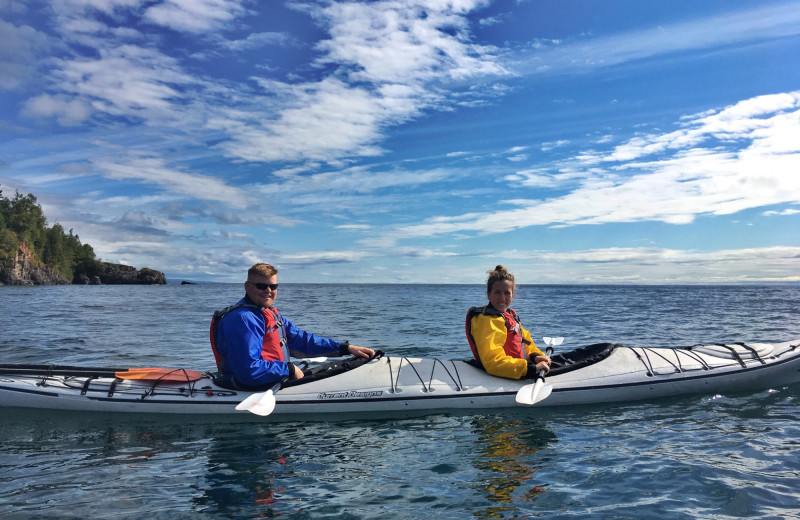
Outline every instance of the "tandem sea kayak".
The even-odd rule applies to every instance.
[[[517,401],[517,393],[526,394],[534,382],[530,380],[511,380],[491,376],[472,361],[390,356],[380,353],[372,360],[349,358],[306,368],[306,378],[276,386],[268,390],[246,391],[220,387],[213,374],[181,369],[145,368],[107,368],[49,365],[0,364],[0,406],[109,413],[136,413],[212,415],[237,414],[255,418],[245,411],[256,403],[269,404],[260,414],[271,420],[326,420],[347,417],[401,417],[445,412],[458,413],[525,407]],[[686,394],[714,394],[776,388],[800,382],[800,340],[778,343],[722,344],[672,348],[630,347],[608,343],[590,345],[553,356],[552,370],[546,378],[547,391],[536,407],[597,404],[650,399]]]

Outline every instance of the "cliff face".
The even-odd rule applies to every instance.
[[[103,262],[99,273],[91,279],[85,276],[69,281],[61,273],[37,262],[34,256],[24,243],[19,248],[13,260],[0,261],[0,285],[48,285],[81,284],[166,284],[166,278],[162,272],[147,268],[137,269],[131,266]]]
[[[0,262],[0,284],[9,285],[62,285],[71,283],[61,273],[42,265],[37,265],[34,256],[28,248],[26,244],[22,243],[18,249],[13,260],[9,260],[4,262]]]

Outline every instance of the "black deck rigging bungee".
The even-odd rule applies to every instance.
[[[111,398],[114,395],[117,384],[123,381],[123,380],[117,377],[111,383],[108,392],[107,397]]]
[[[759,354],[755,348],[748,345],[743,342],[734,343],[747,349],[752,353],[755,358],[763,364],[766,364],[766,362]]]
[[[746,365],[744,361],[738,353],[739,352],[736,352],[734,348],[728,345],[718,343],[717,346],[721,346],[727,349],[731,352],[733,356],[742,367],[742,368],[746,368]]]
[[[700,355],[696,353],[691,350],[692,347],[687,347],[686,349],[678,350],[701,364],[703,370],[713,370],[713,367],[706,362]]]
[[[687,371],[681,364],[681,355],[685,355],[698,362],[702,365],[702,370],[711,370],[715,368],[710,365],[697,353],[693,351],[693,349],[705,347],[708,345],[696,345],[688,347],[671,349],[675,354],[676,358],[675,362],[668,359],[657,349],[642,347],[626,347],[633,352],[646,369],[646,374],[648,377],[655,375],[652,363],[647,352],[655,353],[675,368],[677,373],[681,373]],[[742,368],[747,368],[746,362],[732,345],[718,343],[713,345],[727,349]],[[752,354],[754,359],[758,360],[762,364],[766,364],[766,362],[755,348],[742,342],[733,343],[746,349]],[[637,352],[636,348],[640,349],[644,355],[644,357]]]
[[[89,386],[94,379],[96,379],[96,376],[90,376],[85,380],[81,391],[81,395],[85,395],[87,393]]]

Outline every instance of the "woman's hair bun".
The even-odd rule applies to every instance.
[[[488,276],[487,283],[487,295],[491,290],[494,282],[501,280],[507,280],[511,282],[514,289],[516,289],[516,285],[514,281],[514,276],[506,270],[506,268],[502,265],[498,264],[493,271],[487,271]]]

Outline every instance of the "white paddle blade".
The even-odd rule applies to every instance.
[[[515,398],[516,402],[520,404],[532,405],[544,399],[543,397],[540,398],[541,393],[544,386],[544,381],[541,379],[534,384],[522,386],[518,391]],[[547,394],[549,396],[549,390]]]
[[[259,416],[267,416],[271,414],[274,410],[276,405],[276,401],[271,391],[269,391],[271,399],[266,401],[262,400],[257,403],[251,408],[248,410],[249,412]]]
[[[534,385],[530,384],[531,385],[526,385],[520,388],[517,393],[515,399],[518,404],[524,404],[529,405],[533,404],[532,398],[533,390]]]
[[[557,346],[564,342],[564,337],[557,337],[552,339],[552,344],[553,346]]]
[[[549,337],[543,337],[543,342],[544,340],[545,344],[549,346],[550,345],[553,338]]]
[[[542,401],[550,395],[553,389],[553,386],[549,384],[544,384],[544,381],[540,379],[537,383],[523,386],[518,390],[515,399],[518,404],[532,405]]]
[[[275,407],[276,401],[273,391],[271,389],[265,392],[253,394],[244,400],[236,406],[236,410],[243,411],[248,411],[256,415],[265,416],[271,414]]]
[[[532,392],[529,399],[529,404],[534,404],[538,401],[538,397],[544,384],[544,380],[542,379],[540,373],[540,379],[536,383],[533,388]]]
[[[263,393],[253,393],[245,399],[235,406],[236,411],[246,411],[253,407],[262,397],[264,397]]]
[[[535,404],[542,401],[548,397],[551,393],[553,389],[553,386],[549,384],[543,386],[532,404]]]

